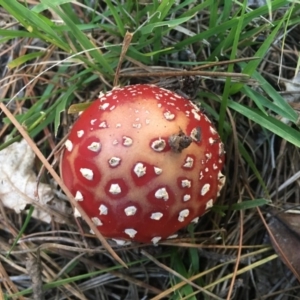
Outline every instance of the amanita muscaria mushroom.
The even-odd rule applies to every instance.
[[[177,231],[195,220],[211,207],[225,182],[225,178],[221,172],[224,162],[224,154],[223,145],[217,132],[210,120],[190,101],[168,90],[152,85],[141,84],[112,89],[114,90],[103,94],[82,113],[71,129],[61,160],[61,173],[63,180],[75,198],[103,235],[119,242],[126,240],[156,243],[160,240],[170,238]]]

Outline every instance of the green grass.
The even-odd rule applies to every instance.
[[[240,210],[251,210],[270,203],[268,197],[270,186],[253,149],[238,130],[241,125],[249,135],[259,128],[261,132],[266,132],[265,143],[269,145],[268,138],[271,134],[288,142],[293,146],[300,147],[299,114],[279,92],[278,84],[260,68],[268,58],[271,50],[277,47],[283,50],[288,41],[285,35],[291,27],[300,23],[300,3],[295,1],[277,0],[267,1],[265,6],[250,9],[245,1],[186,0],[180,1],[113,1],[108,0],[92,2],[88,0],[79,1],[63,0],[42,0],[36,5],[14,0],[0,0],[0,5],[20,26],[12,28],[8,27],[0,29],[0,44],[9,44],[17,40],[22,42],[25,46],[22,56],[14,57],[8,64],[9,74],[17,80],[23,80],[21,88],[13,87],[0,101],[8,105],[15,101],[25,108],[15,116],[33,138],[37,140],[49,130],[58,143],[65,131],[66,112],[72,104],[88,102],[96,99],[98,91],[111,89],[122,48],[123,39],[128,31],[134,34],[122,66],[122,75],[119,79],[119,85],[125,85],[133,82],[125,76],[137,70],[155,71],[154,66],[171,67],[175,70],[187,69],[211,63],[211,68],[207,68],[207,75],[198,81],[204,87],[197,91],[195,99],[212,117],[225,144],[230,145],[236,130],[228,117],[229,112],[233,117],[238,134],[237,146],[239,151],[235,158],[228,155],[227,171],[229,175],[237,161],[241,169],[249,175],[249,182],[254,184],[226,194],[233,198],[226,201],[224,196],[216,208],[212,228],[222,245],[221,227],[217,223],[229,210],[236,219]],[[201,261],[195,248],[180,248],[180,241],[166,255],[158,256],[164,263],[187,279],[205,271],[206,264]],[[111,261],[104,270],[84,269],[85,275],[71,276],[72,267],[57,280],[46,279],[43,286],[45,290],[59,288],[70,283],[74,289],[78,281],[117,269],[123,269],[120,265],[113,267]],[[219,290],[214,288],[220,280],[212,265],[207,263],[212,272],[194,281],[198,285],[217,295]],[[198,299],[193,286],[185,285],[175,290],[170,299]],[[151,263],[148,259],[140,260],[131,249],[121,255],[129,266],[138,265],[141,269],[145,263]],[[215,81],[213,71],[244,73],[248,79],[239,81],[229,77]],[[201,238],[196,234],[198,227],[189,229],[189,243],[213,243],[208,236]],[[0,144],[0,151],[21,137],[16,129],[10,126],[6,134],[11,138]],[[192,49],[197,60],[179,61],[178,52],[185,49]],[[254,201],[248,201],[253,194],[240,198],[241,189],[263,189],[263,195],[253,195]],[[4,299],[12,299],[21,295],[30,295],[32,289],[25,289],[17,293],[4,292]],[[256,59],[241,62],[215,66],[215,62],[251,57]],[[169,288],[180,283],[181,279],[172,275],[165,288]],[[156,77],[149,77],[146,81],[164,85],[164,78],[159,82]],[[50,248],[41,250],[50,255],[60,255]],[[295,72],[300,68],[299,54],[295,66]],[[49,146],[45,140],[43,144],[45,152],[49,152]],[[17,240],[21,237],[25,228],[21,226]],[[2,115],[4,124],[10,125],[10,121]],[[270,255],[262,264],[276,258]],[[229,226],[230,233],[237,229]],[[38,42],[36,47],[32,47],[34,40]],[[146,79],[136,77],[137,82]],[[232,238],[231,243],[236,245],[236,241]],[[36,92],[30,93],[32,86]],[[203,299],[208,299],[208,295],[203,295]],[[279,36],[282,43],[277,44]],[[281,122],[282,117],[288,122]],[[57,271],[55,263],[52,268]],[[75,263],[74,270],[79,266]],[[65,260],[71,259],[66,255]]]

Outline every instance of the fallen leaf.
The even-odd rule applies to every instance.
[[[26,141],[22,140],[21,142],[16,142],[6,148],[0,152],[0,199],[5,207],[15,210],[16,214],[24,210],[27,204],[34,204],[41,207],[45,206],[50,201],[54,198],[54,195],[51,187],[47,184],[41,183],[37,185],[37,179],[36,175],[32,169],[34,163],[35,155]],[[51,220],[51,215],[42,210],[36,208],[32,216],[49,223]]]
[[[270,221],[268,225],[272,235],[270,236],[272,244],[276,252],[289,269],[292,271],[296,278],[300,281],[300,221],[300,210],[299,213],[285,212],[280,212],[272,211]]]

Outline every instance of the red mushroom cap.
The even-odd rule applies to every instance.
[[[139,84],[115,89],[103,95],[84,111],[75,123],[65,144],[66,148],[61,158],[61,173],[63,180],[75,198],[103,235],[118,240],[130,240],[155,243],[170,236],[196,219],[212,206],[226,179],[221,173],[224,162],[224,154],[223,145],[218,134],[210,120],[190,101],[168,90],[152,85]]]

